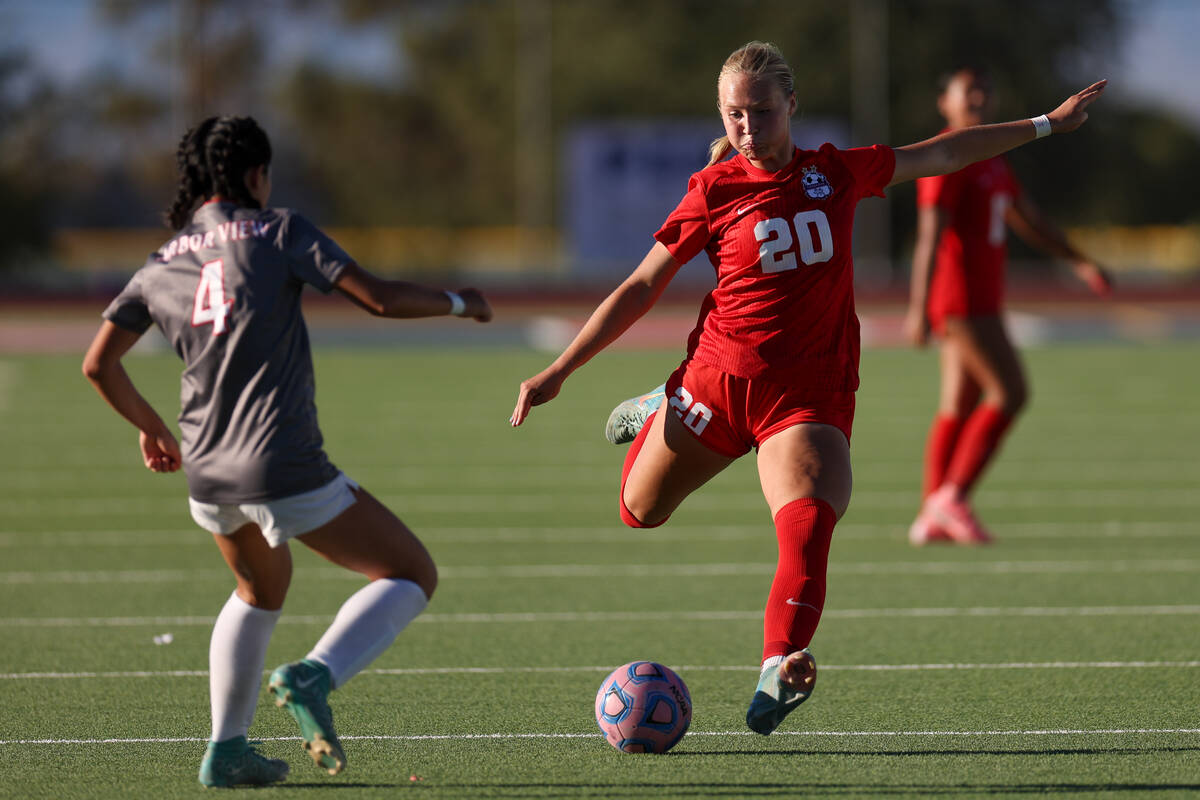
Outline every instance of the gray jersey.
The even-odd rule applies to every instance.
[[[264,502],[316,489],[339,474],[324,453],[317,419],[311,349],[299,302],[305,282],[327,293],[351,257],[306,219],[288,209],[244,209],[229,203],[209,203],[196,210],[190,224],[152,256],[104,312],[104,317],[122,328],[142,333],[156,323],[186,365],[181,378],[181,447],[190,496],[199,501],[213,503]]]

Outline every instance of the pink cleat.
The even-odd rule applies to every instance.
[[[961,544],[981,545],[991,543],[993,538],[976,517],[968,502],[960,496],[952,485],[946,484],[928,496],[921,515],[928,515],[954,541]]]
[[[954,541],[947,531],[923,508],[910,527],[908,534],[909,543],[913,546],[918,547],[940,542],[950,543]]]

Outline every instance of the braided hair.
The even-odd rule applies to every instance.
[[[245,184],[246,170],[270,164],[272,154],[268,137],[252,117],[213,116],[185,132],[176,153],[179,182],[176,198],[164,214],[166,222],[172,229],[179,230],[187,224],[198,202],[217,195],[246,207],[257,208],[261,206],[251,195]]]

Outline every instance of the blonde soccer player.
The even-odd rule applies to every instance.
[[[799,149],[791,139],[790,119],[797,107],[792,71],[776,46],[753,41],[729,55],[717,76],[717,102],[725,133],[712,144],[708,166],[692,176],[683,199],[655,234],[655,244],[627,279],[601,303],[572,342],[546,369],[522,382],[510,423],[522,425],[533,407],[553,400],[569,375],[615,340],[653,305],[682,264],[705,252],[716,271],[716,286],[704,299],[682,363],[667,380],[663,391],[631,405],[646,417],[624,427],[636,433],[623,465],[619,503],[620,519],[633,528],[660,526],[689,495],[752,448],[780,549],[776,572],[766,603],[761,672],[745,718],[749,729],[767,735],[813,692],[817,665],[808,647],[823,612],[828,554],[834,526],[848,507],[851,493],[850,441],[858,383],[859,325],[854,311],[851,242],[856,204],[901,182],[953,171],[1024,144],[1047,132],[1073,131],[1087,119],[1086,109],[1104,90],[1100,81],[1038,118],[958,130],[903,147]]]

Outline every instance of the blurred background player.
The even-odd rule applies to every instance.
[[[1026,403],[1029,394],[1022,364],[1002,319],[1007,231],[1010,226],[1029,245],[1071,263],[1076,275],[1098,294],[1108,294],[1111,285],[1106,272],[1074,248],[1062,232],[1041,214],[1020,186],[1004,158],[997,155],[950,174],[917,179],[918,228],[911,277],[910,301],[904,333],[917,347],[926,345],[931,330],[940,336],[940,404],[927,438],[921,511],[909,530],[910,543],[918,545],[939,541],[978,545],[992,540],[969,504],[969,494],[998,448],[1000,441]],[[988,74],[978,67],[962,67],[942,77],[937,105],[949,132],[985,123],[990,117],[992,94]]]
[[[256,706],[268,641],[281,612],[293,569],[288,540],[295,538],[331,562],[363,574],[371,581],[346,601],[329,628],[303,660],[278,667],[269,678],[270,691],[298,722],[306,750],[320,767],[335,775],[346,765],[326,698],[386,649],[402,629],[425,608],[437,582],[436,567],[423,545],[397,517],[327,460],[317,422],[312,358],[300,302],[305,283],[327,292],[335,288],[374,315],[409,318],[453,314],[487,322],[493,313],[481,294],[470,289],[454,293],[378,278],[358,266],[341,248],[306,219],[291,210],[269,208],[271,148],[267,136],[250,117],[210,117],[186,133],[177,152],[180,188],[167,216],[178,235],[152,255],[108,308],[82,369],[104,399],[138,429],[144,464],[155,472],[185,471],[193,519],[211,533],[238,583],[215,622],[210,648],[211,737],[198,776],[206,787],[270,783],[287,777],[288,764],[261,756],[245,738]],[[183,360],[180,424],[183,447],[123,370],[122,357],[154,323]]]
[[[857,202],[901,182],[957,170],[1050,133],[1074,130],[1088,118],[1085,109],[1105,88],[1100,81],[1039,118],[952,131],[907,147],[801,150],[791,140],[790,119],[796,108],[792,71],[775,45],[752,41],[729,56],[718,75],[718,107],[726,133],[712,144],[709,166],[691,177],[686,195],[655,235],[656,243],[630,276],[598,306],[577,336],[548,368],[521,383],[511,425],[521,425],[533,406],[551,401],[571,374],[616,339],[653,306],[682,264],[706,251],[717,273],[717,286],[704,298],[698,324],[689,338],[686,359],[665,383],[666,413],[652,413],[638,431],[624,462],[618,512],[629,527],[650,528],[663,524],[685,498],[750,449],[757,449],[760,481],[777,533],[779,560],[765,610],[762,670],[745,719],[752,730],[767,735],[812,692],[817,667],[808,647],[823,611],[828,554],[833,527],[849,505],[852,481],[849,446],[858,378],[859,334],[853,302],[852,223]],[[651,393],[643,405],[661,401],[662,395]]]

